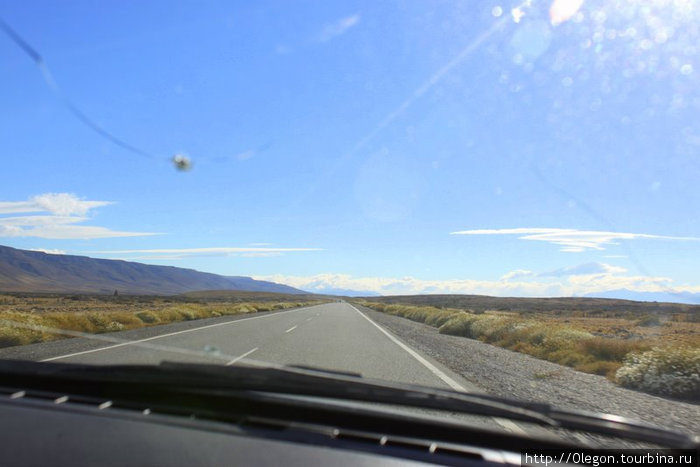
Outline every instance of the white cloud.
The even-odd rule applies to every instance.
[[[322,251],[322,249],[316,248],[282,248],[260,247],[212,247],[208,248],[187,248],[165,249],[147,249],[93,251],[88,253],[107,255],[139,255],[134,258],[145,259],[180,259],[188,257],[217,256],[269,257],[272,256],[279,256],[285,253],[294,252],[303,252]]]
[[[82,200],[73,194],[65,193],[47,193],[35,196],[26,201],[10,202],[0,202],[0,214],[6,214],[36,212],[49,212],[61,216],[84,215],[91,209],[111,204],[111,202],[103,201],[90,201]]]
[[[497,281],[466,279],[426,280],[413,277],[392,278],[388,277],[356,277],[346,274],[327,273],[310,276],[298,276],[276,275],[258,276],[254,278],[281,283],[312,292],[322,292],[328,289],[341,289],[373,292],[383,295],[426,294],[472,294],[498,296],[544,297],[549,296],[579,296],[623,289],[637,292],[700,293],[700,285],[690,286],[673,286],[671,279],[663,277],[629,276],[623,274],[623,268],[608,265],[607,272],[591,274],[572,274],[562,277],[548,277],[525,270],[514,271],[505,275]],[[576,271],[578,267],[574,266],[568,270]],[[527,276],[527,280],[522,279],[523,275]],[[586,267],[578,270],[585,271]]]
[[[507,273],[500,278],[503,281],[509,281],[514,279],[527,277],[531,277],[537,275],[533,271],[522,269],[511,271]]]
[[[28,249],[31,251],[42,252],[48,254],[55,254],[62,255],[66,254],[66,250],[56,249],[51,249],[35,248],[33,249]]]
[[[326,24],[323,28],[318,37],[318,42],[326,42],[346,33],[350,29],[358,24],[360,20],[360,14],[355,14],[340,19],[332,23]]]
[[[626,268],[621,267],[598,262],[590,262],[587,263],[566,267],[551,271],[545,272],[538,274],[539,277],[565,277],[579,275],[586,275],[609,274],[623,273],[628,272]]]
[[[87,213],[92,209],[114,203],[106,201],[92,201],[80,199],[76,195],[67,193],[48,193],[35,196],[25,201],[0,201],[0,237],[34,237],[50,239],[82,239],[124,237],[154,235],[153,233],[116,231],[103,227],[96,226],[78,225],[88,221]],[[50,213],[41,215],[1,216],[9,214],[24,214],[26,213]]]
[[[582,252],[588,250],[605,250],[606,246],[619,244],[615,240],[652,239],[696,241],[700,241],[698,237],[680,237],[635,233],[578,230],[579,229],[545,228],[514,228],[510,229],[486,229],[468,230],[452,232],[453,235],[519,235],[518,239],[542,241],[561,246],[560,251],[571,252]]]

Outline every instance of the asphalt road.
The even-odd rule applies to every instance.
[[[154,334],[141,338],[132,331],[96,336],[110,341],[97,341],[87,337],[12,348],[12,355],[0,355],[3,358],[26,358],[34,360],[95,364],[156,364],[164,360],[175,361],[231,364],[243,359],[250,359],[269,363],[303,365],[359,373],[365,377],[463,390],[476,391],[475,387],[440,364],[416,353],[353,306],[343,301],[279,312],[230,317],[213,323],[207,320],[189,322],[195,325],[182,329],[170,325],[148,328]]]
[[[434,360],[415,351],[383,328],[354,306],[344,302],[336,302],[321,305],[270,313],[258,313],[250,316],[242,315],[181,323],[87,337],[2,349],[0,358],[94,364],[155,364],[165,361],[215,363],[230,365],[245,359],[284,365],[291,364],[358,373],[365,377],[472,392],[484,392],[472,384]],[[519,426],[507,420],[498,419],[482,420],[488,427],[517,432],[524,431]],[[473,417],[458,416],[465,420]]]

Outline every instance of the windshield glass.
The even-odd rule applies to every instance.
[[[65,2],[0,0],[2,186],[0,197],[0,358],[105,365],[124,363],[155,364],[165,360],[232,365],[245,360],[359,373],[364,377],[550,403],[561,408],[618,414],[693,434],[700,432],[700,277],[700,163],[700,28],[700,3],[693,0],[552,0],[445,2]]]

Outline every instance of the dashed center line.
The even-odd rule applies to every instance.
[[[225,366],[230,366],[253,353],[254,352],[258,350],[258,346],[245,353],[233,359],[225,364]]]
[[[292,331],[296,328],[297,328],[297,325],[294,326],[285,331],[285,333],[288,333]]]

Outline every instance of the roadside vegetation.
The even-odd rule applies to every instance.
[[[234,300],[228,301],[217,300],[212,302],[176,297],[147,297],[67,296],[22,296],[0,295],[0,348],[5,347],[51,341],[68,337],[64,335],[36,328],[41,327],[88,333],[103,333],[127,330],[176,322],[224,316],[288,309],[322,303],[322,300],[305,300],[294,301],[294,296],[284,296],[284,301],[275,301],[268,296],[258,301],[239,302]]]
[[[700,399],[700,326],[693,317],[674,316],[666,320],[656,316],[630,316],[626,319],[616,318],[584,318],[573,312],[563,315],[508,312],[496,311],[480,311],[364,301],[359,304],[378,311],[406,318],[438,328],[440,333],[470,338],[571,367],[580,371],[605,376],[623,386],[657,394],[692,399]]]

